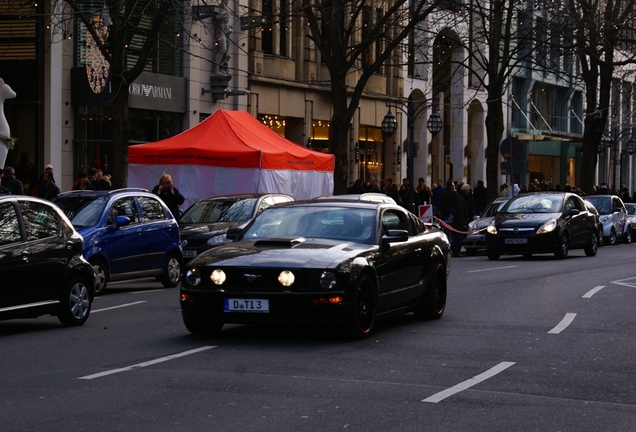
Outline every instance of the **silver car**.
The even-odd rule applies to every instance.
[[[485,228],[489,225],[493,218],[508,200],[508,198],[497,198],[492,203],[488,204],[480,216],[476,216],[468,225],[468,230],[474,233],[467,235],[463,242],[463,246],[468,256],[475,256],[479,250],[486,250],[485,233]]]
[[[617,240],[621,239],[626,243],[631,243],[632,239],[632,224],[628,218],[626,207],[620,197],[613,195],[591,195],[584,198],[589,202],[592,203],[597,210],[600,216],[600,220],[603,226],[603,232],[604,244],[612,245],[616,244]]]

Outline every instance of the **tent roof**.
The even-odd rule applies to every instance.
[[[129,164],[190,164],[242,168],[258,168],[274,170],[326,171],[333,172],[335,165],[335,156],[305,148],[282,137],[267,127],[247,112],[240,111],[219,110],[197,125],[173,137],[152,143],[129,146]]]

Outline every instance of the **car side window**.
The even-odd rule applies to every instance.
[[[21,235],[18,216],[14,206],[10,202],[0,203],[0,246],[3,245],[14,243],[21,241]]]
[[[410,231],[409,228],[409,223],[405,214],[392,210],[386,210],[382,216],[382,227],[385,234],[389,229],[398,229]]]
[[[27,241],[31,241],[50,237],[57,236],[59,232],[59,217],[55,210],[44,204],[30,201],[20,201],[19,206],[23,217]]]
[[[160,202],[156,199],[143,196],[138,197],[138,198],[142,211],[142,216],[144,221],[164,220],[168,218]]]
[[[133,197],[125,197],[115,201],[112,206],[111,215],[113,222],[116,216],[126,216],[131,220],[131,224],[135,224],[139,222],[137,212]]]

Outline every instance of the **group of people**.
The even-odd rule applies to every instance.
[[[72,190],[111,190],[111,185],[110,176],[103,174],[102,170],[94,168],[89,168],[88,172],[79,172],[77,178],[72,187]],[[44,199],[51,200],[62,192],[54,177],[53,166],[49,163],[45,168],[37,183],[35,190],[33,190],[33,195]],[[23,182],[16,177],[16,173],[14,167],[8,166],[0,170],[0,194],[24,195],[25,192]]]

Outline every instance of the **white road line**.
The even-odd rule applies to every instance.
[[[515,362],[503,362],[490,369],[450,388],[426,398],[421,402],[437,403],[453,395],[476,385],[496,375],[515,364]]]
[[[138,302],[129,303],[116,306],[109,307],[95,310],[91,310],[91,314],[109,310],[121,308],[135,305],[140,304],[147,302],[148,301],[136,301]]]
[[[168,356],[159,358],[145,362],[137,364],[122,368],[115,369],[81,377],[77,379],[90,380],[118,373],[132,370],[137,368],[141,368],[164,362],[203,351],[215,348],[218,346],[204,346],[199,348]]]
[[[548,332],[548,334],[558,334],[560,333],[568,327],[573,321],[577,314],[575,313],[567,313],[560,323]]]
[[[596,293],[605,287],[606,286],[597,286],[586,293],[581,297],[584,298],[588,299],[590,298]]]
[[[507,266],[491,268],[483,269],[468,271],[466,272],[469,273],[482,272],[487,271],[498,270],[502,269],[513,268],[518,267],[515,265],[511,265],[513,266]]]

